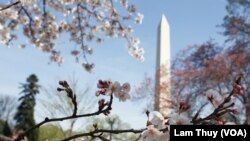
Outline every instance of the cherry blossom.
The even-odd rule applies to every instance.
[[[115,97],[119,99],[119,101],[125,102],[127,99],[130,99],[129,90],[130,92],[130,84],[128,83],[124,83],[121,87],[120,84],[117,82],[115,82],[115,86],[114,91],[112,90],[114,94]]]
[[[118,95],[114,95],[119,99],[120,102],[124,102],[128,99],[130,99],[130,95],[126,92],[125,91],[121,91]]]
[[[138,24],[142,24],[142,21],[144,17],[144,15],[140,13],[137,13],[137,17],[135,18],[135,22]]]
[[[151,125],[146,128],[148,129],[141,133],[143,139],[145,139],[145,141],[158,141],[158,140],[161,136],[162,133],[156,128],[155,129],[154,125]]]
[[[132,38],[128,39],[129,40],[128,51],[130,55],[136,58],[141,61],[144,61],[144,55],[143,57],[144,51],[144,49],[139,47],[140,40],[136,38],[130,37]]]
[[[161,133],[161,134],[158,139],[157,141],[169,141],[170,136],[169,133],[170,132],[164,132],[166,133]]]
[[[70,41],[72,49],[71,54],[75,57],[77,61],[81,61],[86,71],[91,72],[94,66],[91,62],[88,61],[87,56],[93,54],[93,47],[89,47],[89,43],[93,42],[102,43],[106,37],[124,38],[128,43],[127,47],[130,55],[141,61],[144,60],[143,55],[144,51],[139,45],[139,40],[132,35],[133,30],[130,24],[132,20],[137,24],[141,24],[143,19],[143,15],[137,12],[135,5],[130,4],[128,0],[120,0],[116,1],[106,0],[82,0],[84,1],[76,0],[44,1],[40,2],[35,0],[22,0],[11,3],[7,3],[1,2],[0,5],[1,12],[0,13],[0,43],[4,44],[9,47],[16,44],[21,47],[24,43],[17,41],[17,37],[27,38],[30,43],[43,52],[50,54],[50,61],[60,63],[64,60],[60,53],[61,49],[57,44],[58,40],[65,37]]]
[[[97,86],[99,89],[96,93],[97,96],[102,95],[108,95],[108,96],[112,94],[117,98],[120,100],[118,101],[124,102],[129,99],[130,99],[130,94],[129,96],[130,88],[130,84],[126,82],[127,83],[124,83],[121,87],[121,84],[117,81],[112,82],[110,81],[104,81],[100,80],[97,85]]]
[[[165,119],[161,113],[157,111],[152,111],[154,112],[150,112],[151,117],[152,115],[152,119],[146,124],[148,124],[147,129],[143,132],[141,134],[142,139],[144,139],[146,141],[168,141],[169,139],[169,126],[168,119]],[[149,113],[147,113],[148,117],[150,115],[148,115]]]
[[[112,94],[113,92],[115,96],[118,96],[121,91],[121,86],[119,82],[115,81],[116,82],[111,83],[109,89],[107,93],[108,93],[108,95]]]
[[[122,86],[123,91],[128,92],[131,90],[131,87],[129,83],[124,83]]]
[[[169,121],[171,125],[187,125],[191,124],[190,119],[189,120],[188,116],[186,112],[181,112],[183,113],[172,113],[170,118]]]
[[[167,127],[166,124],[167,126],[168,119],[165,119],[161,113],[157,111],[153,111],[155,112],[150,112],[153,114],[153,118],[150,120],[153,125],[154,125],[159,129],[163,129]]]
[[[19,1],[23,4],[34,4],[36,0],[21,0]]]
[[[233,90],[235,95],[236,94],[241,95],[241,96],[244,95],[244,89],[241,85],[237,84],[235,84]]]
[[[236,123],[232,122],[227,122],[223,125],[236,125]]]

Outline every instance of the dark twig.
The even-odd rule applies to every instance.
[[[33,32],[34,32],[32,28],[32,24],[33,20],[31,16],[26,9],[22,6],[21,7],[21,11],[22,9],[27,17],[28,17],[29,21],[29,27],[31,31],[31,34],[33,34]]]
[[[12,7],[13,6],[14,6],[20,3],[20,0],[17,1],[4,7],[0,9],[0,11],[2,11]]]
[[[193,120],[198,118],[199,115],[202,110],[207,104],[208,103],[206,103],[202,105],[199,109],[195,115],[192,120],[193,123],[194,121]]]
[[[77,6],[77,12],[78,26],[80,30],[81,44],[81,45],[83,52],[83,56],[86,62],[88,62],[86,55],[86,53],[85,53],[87,49],[86,48],[84,44],[84,38],[85,34],[83,30],[81,17],[81,13],[80,13],[79,9],[81,6],[80,2]]]
[[[141,133],[136,140],[134,141],[139,141],[140,137],[141,139]]]
[[[215,109],[214,110],[212,113],[207,116],[203,118],[198,118],[198,116],[196,116],[192,119],[192,123],[194,124],[198,124],[203,122],[204,121],[212,119],[218,116],[218,114],[227,108],[229,107],[227,106],[228,107],[224,107],[225,104],[228,103],[228,99],[230,99],[234,92],[232,90],[231,92],[218,107]],[[228,106],[230,107],[231,107],[232,103],[231,105]]]
[[[65,91],[66,92],[68,97],[70,98],[72,103],[73,103],[74,107],[73,111],[73,115],[74,117],[77,113],[77,107],[76,94],[74,94],[73,90],[71,88],[68,84],[67,81],[59,81],[59,85],[63,87],[63,88],[58,87],[57,89],[60,93],[60,91]]]
[[[42,23],[43,28],[46,28],[47,26],[47,18],[46,5],[46,0],[43,0],[43,25]]]

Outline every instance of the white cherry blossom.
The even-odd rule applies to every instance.
[[[125,83],[122,85],[122,89],[123,91],[128,93],[131,89],[131,87],[129,83]]]
[[[142,24],[142,21],[144,17],[144,15],[140,13],[137,13],[137,17],[135,18],[135,22],[138,24]]]
[[[141,135],[144,140],[145,138],[145,141],[158,141],[158,138],[160,138],[162,133],[156,128],[155,129],[154,125],[149,125],[145,131],[143,131]]]
[[[189,120],[188,116],[186,112],[181,112],[183,113],[172,113],[169,121],[171,125],[187,125],[191,124],[190,119]]]
[[[166,123],[168,122],[168,119],[165,119],[161,113],[157,111],[152,112],[150,113],[153,114],[153,118],[151,119],[151,123],[156,126],[156,128],[160,129],[158,130],[163,129],[167,127]]]
[[[73,49],[79,51],[79,54],[75,52],[71,54],[78,59],[79,56],[83,56],[83,61],[81,62],[87,71],[94,66],[89,64],[93,64],[88,61],[87,56],[92,54],[93,47],[89,48],[88,46],[89,42],[97,41],[95,42],[100,43],[106,41],[103,39],[110,37],[115,37],[124,38],[128,43],[128,51],[130,55],[141,61],[144,61],[143,53],[144,53],[143,49],[139,47],[139,40],[131,35],[132,31],[131,25],[126,25],[133,22],[126,22],[129,21],[133,21],[138,24],[140,24],[143,18],[142,14],[138,13],[136,7],[128,2],[128,0],[119,0],[115,1],[105,0],[71,0],[47,1],[44,3],[37,0],[21,0],[13,3],[3,2],[0,4],[0,8],[4,8],[0,13],[0,43],[4,44],[7,46],[17,44],[17,47],[24,43],[17,42],[17,37],[24,35],[22,38],[24,38],[32,44],[38,49],[45,53],[50,54],[50,61],[60,63],[62,63],[63,57],[60,53],[60,49],[57,44],[61,37],[60,35],[67,35]],[[57,56],[53,53],[57,52]],[[18,26],[20,29],[16,30]]]
[[[114,96],[118,97],[120,92],[121,92],[121,86],[119,82],[116,81],[114,82],[110,85],[108,94],[109,96],[112,92],[114,95]]]
[[[115,96],[119,99],[120,102],[124,102],[129,99],[130,99],[130,95],[126,92],[124,91],[120,91],[120,93],[117,93],[119,94]]]
[[[142,135],[142,140],[147,141],[168,141],[169,139],[169,128],[168,119],[165,119],[161,113],[157,111],[152,111],[154,112],[150,112],[150,117],[152,117],[150,121],[148,122],[149,124],[147,128],[143,133],[142,131],[141,137]]]

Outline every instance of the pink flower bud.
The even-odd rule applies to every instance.
[[[59,91],[64,91],[65,89],[59,87],[58,86],[57,91],[61,92]]]
[[[63,87],[64,81],[59,81],[59,85],[62,85]]]
[[[105,83],[101,80],[99,80],[97,86],[97,88],[103,88],[103,83]]]
[[[240,90],[242,87],[239,85],[237,84],[233,87],[237,90]]]
[[[62,80],[64,81],[59,81],[59,85],[60,85],[64,87],[69,87],[69,86],[67,82],[68,81]]]
[[[244,89],[241,85],[237,84],[235,85],[234,86],[233,90],[234,94],[235,94],[242,95],[240,96],[244,95]]]
[[[184,111],[188,110],[190,107],[190,105],[188,103],[184,102],[180,102],[179,109],[179,110]]]
[[[108,81],[99,80],[97,86],[97,88],[108,88],[110,84],[110,82]]]

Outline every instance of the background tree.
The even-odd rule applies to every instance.
[[[61,132],[61,129],[57,126],[50,124],[46,125],[45,125],[39,128],[39,137],[38,141],[47,141],[45,140],[52,141],[60,141],[65,138],[63,132]]]
[[[216,41],[212,40],[199,45],[194,45],[190,46],[179,53],[173,62],[172,67],[172,76],[171,80],[173,100],[172,102],[174,107],[178,109],[180,102],[200,104],[205,102],[209,98],[213,98],[218,100],[216,103],[219,103],[231,90],[234,84],[234,79],[238,74],[243,75],[242,85],[244,88],[244,95],[240,96],[238,95],[234,100],[237,108],[235,110],[242,116],[233,116],[230,112],[226,119],[230,119],[237,123],[242,123],[244,122],[250,124],[249,118],[250,116],[250,89],[249,91],[250,85],[250,66],[249,62],[250,52],[249,48],[250,46],[250,21],[249,17],[250,9],[249,11],[250,1],[248,0],[228,0],[228,3],[226,7],[227,13],[224,19],[222,26],[224,30],[223,34],[227,39],[224,45],[220,46]],[[152,92],[151,99],[154,97],[154,81],[151,80],[152,84],[144,85],[143,89],[137,86],[136,90],[140,90]],[[207,106],[211,108],[215,108],[217,104],[213,103],[207,103]],[[136,94],[135,100],[144,96],[138,96],[138,92],[135,92]],[[195,108],[188,114],[192,115],[194,111],[200,110]],[[143,84],[150,81],[145,77]],[[140,95],[144,95],[144,92],[139,91]]]
[[[244,67],[242,62],[245,62],[244,55],[240,56],[233,54],[232,56],[225,51],[218,53],[213,53],[214,55],[210,55],[209,54],[210,58],[205,57],[207,56],[202,55],[208,52],[205,50],[215,50],[211,48],[217,48],[217,44],[211,44],[208,46],[206,46],[202,45],[194,46],[194,48],[190,48],[184,51],[187,55],[182,58],[178,58],[178,66],[175,66],[173,74],[172,82],[174,94],[184,100],[188,103],[198,103],[194,101],[203,101],[207,99],[212,97],[217,99],[218,104],[223,98],[227,96],[233,87],[234,83],[234,79],[237,75],[245,73],[239,70]],[[236,96],[235,103],[238,103],[239,105],[235,104],[241,109],[242,107],[244,110],[244,103],[242,103],[242,96]],[[242,123],[241,116],[236,116],[240,118],[233,117],[235,123]],[[240,115],[244,115],[246,111],[238,109]],[[216,104],[214,102],[209,104],[215,105],[211,107],[216,107]],[[199,57],[198,62],[195,60]],[[194,110],[198,110],[196,107]],[[243,82],[247,85],[248,83]],[[208,49],[201,49],[206,48]]]
[[[10,127],[8,123],[8,121],[5,121],[5,122],[3,130],[3,135],[9,137],[13,136],[12,135],[12,132]]]
[[[72,112],[74,108],[74,106],[71,101],[67,96],[66,92],[59,92],[57,91],[57,87],[56,85],[53,85],[46,87],[47,86],[41,87],[41,95],[42,96],[37,99],[38,103],[38,111],[40,111],[36,113],[40,115],[37,115],[43,119],[46,117],[53,118],[60,116],[61,117],[68,116],[72,115]],[[92,111],[97,108],[97,104],[95,99],[93,95],[89,95],[89,92],[90,88],[82,89],[81,88],[77,78],[73,75],[69,77],[69,84],[74,92],[75,92],[77,98],[78,108],[78,113],[81,114],[87,113]],[[82,124],[86,122],[84,119],[70,119],[70,120],[63,122],[57,122],[55,125],[59,130],[64,137],[65,138],[73,135],[75,129],[76,130],[84,125]]]
[[[134,87],[134,90],[131,96],[131,100],[134,102],[146,103],[145,109],[151,111],[154,109],[155,91],[155,79],[150,76],[147,74],[145,74],[143,79],[140,83],[140,84]]]
[[[20,85],[22,90],[20,94],[21,94],[21,97],[18,99],[21,101],[14,118],[16,121],[15,129],[18,130],[26,130],[35,125],[34,113],[35,103],[36,105],[35,95],[39,93],[39,90],[38,79],[36,75],[32,74],[27,78],[26,83]],[[39,131],[35,130],[28,134],[28,137],[29,141],[37,141],[38,139],[38,132]]]
[[[10,125],[10,127],[13,127],[15,122],[13,118],[16,111],[17,105],[18,103],[17,102],[13,102],[13,101],[17,101],[17,98],[13,96],[1,94],[0,97],[0,119],[4,121],[8,120],[8,122]]]
[[[226,5],[227,14],[224,19],[222,26],[224,30],[223,34],[227,39],[224,44],[224,48],[218,46],[218,44],[213,43],[208,46],[200,45],[193,46],[178,56],[183,56],[177,59],[179,62],[175,73],[178,79],[174,82],[176,82],[174,86],[180,87],[183,92],[188,90],[183,88],[184,86],[190,90],[189,99],[194,100],[201,97],[196,95],[203,95],[207,96],[208,91],[208,90],[212,90],[218,95],[223,97],[229,93],[234,81],[234,77],[239,74],[243,75],[244,80],[242,82],[242,86],[244,86],[244,92],[245,92],[243,96],[238,96],[236,102],[240,108],[238,110],[241,116],[240,115],[237,121],[235,117],[234,118],[238,123],[242,123],[243,119],[246,123],[250,124],[250,121],[247,121],[249,114],[250,100],[249,102],[250,93],[249,86],[250,78],[249,80],[250,70],[249,57],[250,49],[249,51],[250,41],[250,31],[249,12],[250,0],[228,0],[228,4]],[[182,78],[182,81],[178,80]]]
[[[0,133],[1,135],[4,127],[4,121],[0,119]]]
[[[250,123],[250,92],[248,82],[250,82],[249,78],[250,72],[249,58],[250,50],[250,9],[249,11],[250,1],[248,0],[228,0],[228,4],[226,8],[227,12],[227,14],[224,19],[224,23],[222,25],[224,28],[224,34],[227,38],[227,39],[229,46],[229,53],[232,54],[236,54],[240,57],[244,56],[245,61],[242,65],[244,66],[241,69],[241,70],[245,77],[245,82],[246,94],[244,97],[243,102],[245,103],[246,107],[246,117],[248,117],[248,121],[246,121],[249,125]]]

